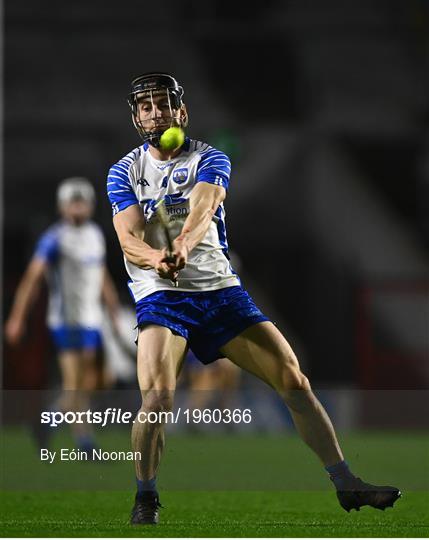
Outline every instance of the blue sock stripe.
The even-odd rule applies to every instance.
[[[151,491],[156,492],[156,476],[149,480],[138,480],[140,479],[136,478],[137,489],[137,492],[140,494],[144,492]]]
[[[347,475],[351,474],[350,470],[346,461],[344,461],[344,460],[340,462],[331,466],[325,467],[325,469],[329,474],[331,476],[338,476]]]
[[[354,477],[348,466],[347,462],[343,460],[343,461],[331,466],[325,467],[325,469],[328,473],[337,490],[343,489]]]

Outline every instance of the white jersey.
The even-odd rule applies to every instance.
[[[204,143],[186,138],[180,154],[175,158],[165,161],[156,160],[150,153],[147,143],[133,150],[110,169],[107,184],[107,189],[114,215],[131,205],[139,205],[145,218],[145,232],[144,241],[157,250],[166,246],[165,235],[154,210],[157,201],[164,199],[171,226],[173,238],[179,235],[190,210],[189,201],[191,191],[197,182],[203,181],[228,188],[231,167],[228,157],[223,153]],[[125,266],[130,277],[129,286],[136,302],[148,295],[159,290],[171,289],[178,291],[207,291],[240,285],[240,281],[229,263],[225,224],[225,211],[222,203],[215,213],[205,237],[190,253],[186,267],[179,272],[177,288],[170,281],[159,277],[154,269],[144,270],[125,259]]]
[[[78,226],[66,222],[59,222],[50,227],[40,238],[35,251],[35,257],[44,259],[48,264],[49,301],[47,318],[48,325],[51,329],[63,326],[82,326],[88,329],[100,329],[102,321],[102,315],[101,294],[105,261],[105,242],[103,234],[99,226],[90,221]]]

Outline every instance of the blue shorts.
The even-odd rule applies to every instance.
[[[79,326],[63,326],[50,329],[52,338],[57,349],[97,349],[101,347],[102,343],[102,339],[101,332],[97,329],[91,329]]]
[[[166,327],[176,334],[185,338],[195,356],[205,365],[225,356],[220,353],[220,348],[247,328],[257,323],[269,320],[258,308],[247,292],[240,285],[217,290],[203,292],[165,291],[158,291],[138,301],[136,305],[137,321],[139,328],[150,324],[154,324]]]

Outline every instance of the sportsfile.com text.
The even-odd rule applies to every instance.
[[[136,414],[129,411],[124,411],[120,408],[108,408],[103,411],[94,411],[90,410],[73,412],[75,411],[62,412],[58,411],[43,411],[41,414],[41,424],[47,424],[51,427],[57,427],[63,424],[81,424],[85,423],[98,425],[102,427],[115,424],[144,423],[156,424],[160,423],[173,424],[183,421],[188,424],[191,423],[237,424],[242,423],[249,424],[252,420],[252,409],[193,409],[179,407],[176,411],[140,411]]]

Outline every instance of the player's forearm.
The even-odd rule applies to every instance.
[[[11,311],[10,318],[19,323],[24,323],[29,311],[39,292],[41,283],[44,277],[47,266],[47,264],[45,260],[38,258],[33,258],[26,270],[17,290]]]
[[[206,234],[216,210],[211,205],[203,204],[199,204],[192,209],[183,226],[181,233],[177,239],[184,242],[189,252],[202,241]]]
[[[158,253],[158,251],[145,242],[130,234],[121,241],[121,247],[125,257],[131,263],[144,269],[149,269],[154,268],[155,258]]]
[[[40,283],[28,280],[23,280],[19,286],[15,296],[14,302],[11,310],[10,317],[21,322],[26,320],[28,313],[38,294],[40,289]]]

